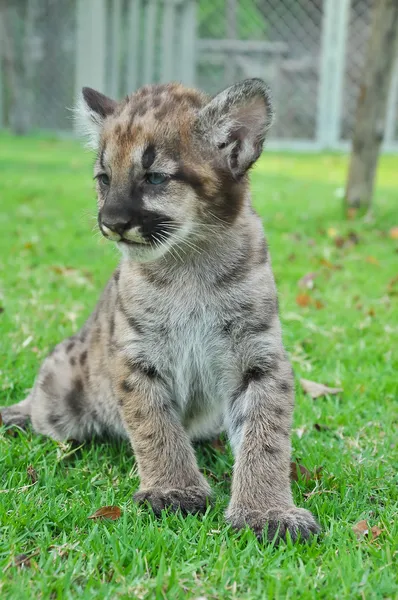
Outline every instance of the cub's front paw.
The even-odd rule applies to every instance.
[[[293,506],[284,508],[271,508],[265,511],[252,510],[237,506],[228,508],[226,514],[227,519],[235,529],[242,529],[247,526],[251,528],[259,539],[262,538],[264,530],[266,530],[268,540],[272,541],[276,535],[276,540],[285,539],[288,531],[293,541],[299,538],[303,541],[308,539],[312,534],[316,534],[320,532],[320,527],[313,515],[307,510]]]
[[[159,516],[163,509],[168,508],[174,511],[180,510],[183,514],[205,512],[210,494],[209,490],[197,486],[192,486],[187,488],[179,489],[175,488],[167,489],[156,487],[141,491],[139,491],[134,495],[134,499],[137,503],[142,504],[148,502],[156,516]]]

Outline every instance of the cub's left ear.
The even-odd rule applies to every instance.
[[[262,151],[267,131],[271,125],[273,114],[269,89],[261,79],[247,79],[228,88],[217,95],[200,111],[198,124],[200,132],[210,143],[236,179],[240,178],[258,158]]]
[[[92,88],[84,87],[82,90],[82,95],[75,108],[75,116],[78,128],[83,135],[87,137],[87,146],[92,149],[97,150],[100,136],[105,119],[114,112],[117,106],[117,102]]]

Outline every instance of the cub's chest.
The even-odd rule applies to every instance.
[[[170,371],[180,370],[194,372],[202,372],[210,365],[217,366],[228,349],[228,337],[225,333],[223,317],[217,311],[204,307],[196,306],[192,308],[187,307],[163,317],[159,314],[159,324],[157,328],[154,322],[151,328],[151,336],[147,340],[153,354]]]
[[[215,313],[200,310],[187,315],[183,315],[173,323],[169,323],[169,327],[157,349],[156,359],[161,370],[169,374],[174,398],[180,408],[184,424],[189,429],[203,420],[202,426],[208,419],[212,423],[219,421],[225,396],[225,385],[224,380],[228,378],[226,374],[231,363],[231,359],[228,338],[223,332],[222,319]]]

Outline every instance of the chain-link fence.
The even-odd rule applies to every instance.
[[[76,35],[77,27],[76,0],[0,0],[1,91],[1,109],[0,124],[10,127],[17,132],[25,132],[32,129],[67,130],[72,126],[65,108],[73,106],[75,94],[74,89],[76,61]]]
[[[267,81],[271,88],[277,113],[277,119],[271,134],[273,138],[315,139],[319,80],[319,58],[321,46],[322,16],[322,0],[303,0],[299,2],[292,0],[246,0],[242,2],[235,0],[218,0],[201,4],[210,6],[208,11],[203,10],[203,16],[199,25],[197,76],[198,85],[212,92],[236,80],[248,77],[260,77]]]
[[[179,80],[199,87],[212,94],[235,81],[248,77],[262,77],[272,89],[277,116],[272,132],[270,145],[289,147],[339,147],[351,137],[369,30],[373,0],[0,0],[0,41],[1,55],[0,124],[19,132],[41,129],[57,131],[74,131],[69,110],[81,85],[91,85],[112,96],[121,97],[145,83]],[[398,59],[387,111],[386,146],[398,150]]]

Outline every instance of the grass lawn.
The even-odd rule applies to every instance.
[[[324,530],[319,540],[306,545],[282,544],[278,549],[259,544],[249,530],[237,535],[226,525],[223,515],[229,494],[232,459],[228,448],[208,446],[198,450],[199,460],[215,491],[215,504],[203,517],[166,514],[158,521],[147,509],[136,507],[131,497],[139,484],[134,459],[127,444],[86,445],[79,449],[18,430],[14,436],[0,426],[0,597],[9,600],[38,598],[177,599],[344,598],[397,598],[398,525],[397,520],[397,368],[393,355],[398,329],[397,241],[390,230],[397,225],[398,158],[385,156],[381,162],[373,223],[343,220],[341,195],[348,159],[339,155],[303,155],[266,153],[252,174],[254,199],[267,231],[279,293],[284,337],[297,377],[297,398],[293,437],[293,458],[317,476],[302,476],[293,486],[296,503],[315,512]],[[92,157],[73,142],[13,138],[2,134],[0,138],[0,294],[0,405],[20,401],[32,384],[40,362],[52,346],[80,326],[92,310],[101,289],[119,260],[113,246],[95,234],[95,204],[91,174]],[[343,393],[312,400],[300,388],[300,377],[345,389]],[[95,521],[86,519],[100,506],[116,504],[124,511],[118,521]],[[381,529],[379,536],[357,539],[351,527],[362,520]],[[312,289],[299,287],[298,281],[307,273],[317,273]],[[16,556],[24,554],[31,558],[21,566],[15,566]],[[28,474],[29,465],[37,472],[37,482]]]

